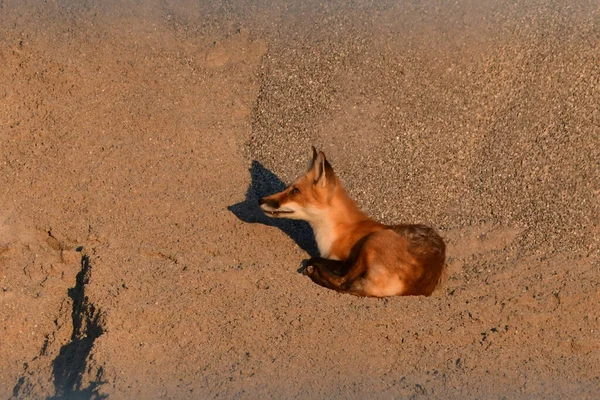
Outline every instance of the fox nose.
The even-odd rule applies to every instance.
[[[263,198],[261,198],[258,200],[258,204],[261,205],[265,203],[267,201]]]

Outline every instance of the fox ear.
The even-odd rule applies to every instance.
[[[312,170],[314,174],[314,183],[320,185],[324,188],[330,182],[332,182],[333,176],[333,170],[332,168],[326,159],[325,155],[321,150],[317,153],[313,146],[313,159]]]
[[[308,167],[308,171],[314,170],[313,169],[315,165],[315,162],[318,156],[318,153],[315,147],[313,146],[311,146],[312,152],[312,156],[309,162]]]
[[[308,171],[311,171],[313,168],[315,164],[315,162],[318,156],[318,153],[315,147],[313,146],[311,146],[312,152],[312,156],[309,162],[308,167]]]

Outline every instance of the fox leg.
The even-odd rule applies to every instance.
[[[339,276],[343,276],[347,272],[349,265],[348,261],[343,261],[330,259],[319,257],[314,257],[307,261],[307,267],[312,266],[317,266],[320,268],[327,268],[335,274]]]
[[[334,290],[340,290],[339,286],[322,277],[321,271],[325,270],[331,273],[330,274],[339,278],[340,274],[339,273],[346,269],[346,262],[343,261],[327,259],[319,257],[312,257],[307,263],[304,274],[310,277],[312,281],[321,286]]]
[[[360,277],[366,270],[366,263],[360,258],[353,262],[332,260],[321,258],[315,258],[310,260],[305,273],[316,283],[327,288],[342,292],[347,292],[359,295],[362,294],[352,289],[352,285],[356,279]],[[339,274],[333,271],[339,271]]]

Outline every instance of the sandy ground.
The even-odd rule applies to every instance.
[[[0,398],[359,398],[600,399],[600,7],[596,1],[467,2],[361,2],[207,1],[51,2],[0,1]],[[273,222],[256,212],[256,198],[279,189],[305,170],[311,144],[325,151],[349,191],[369,214],[385,222],[425,222],[437,228],[448,242],[448,279],[433,296],[380,299],[359,298],[322,289],[296,270],[315,249],[308,228],[300,223]]]

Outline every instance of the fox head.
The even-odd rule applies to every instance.
[[[327,207],[329,201],[334,191],[338,184],[338,180],[334,173],[333,169],[327,160],[324,153],[312,147],[312,160],[307,173],[281,192],[259,199],[259,204],[263,212],[270,217],[279,218],[286,218],[304,220],[310,222],[319,219]]]

